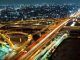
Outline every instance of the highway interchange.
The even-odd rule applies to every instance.
[[[54,52],[56,48],[58,45],[56,44],[60,43],[59,44],[63,41],[64,37],[67,38],[68,34],[67,32],[66,32],[60,36],[62,38],[58,38],[61,40],[56,40],[56,42],[54,38],[58,37],[56,36],[62,33],[60,32],[63,32],[64,30],[62,31],[62,29],[70,29],[74,26],[66,26],[66,25],[68,22],[74,20],[72,19],[76,20],[77,17],[80,16],[80,12],[78,9],[78,11],[71,15],[70,16],[69,18],[59,19],[50,19],[34,20],[29,21],[31,20],[22,21],[24,20],[18,21],[16,21],[12,23],[9,22],[4,25],[4,23],[1,23],[0,30],[0,37],[1,35],[0,39],[4,39],[3,40],[1,40],[3,45],[3,42],[7,43],[7,45],[8,43],[11,49],[10,53],[9,53],[5,56],[5,60],[39,60],[37,59],[41,57],[41,60],[44,60],[47,55],[53,50]],[[38,38],[36,39],[34,38],[37,38],[33,36],[38,36]],[[44,55],[43,56],[43,57],[40,56]],[[11,40],[12,39],[14,40]],[[15,41],[17,42],[14,42]]]

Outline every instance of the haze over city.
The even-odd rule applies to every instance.
[[[0,0],[0,5],[1,5],[5,4],[6,6],[6,4],[9,5],[24,4],[71,4],[80,5],[80,0]]]

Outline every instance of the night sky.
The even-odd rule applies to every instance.
[[[46,3],[51,4],[71,4],[80,5],[80,0],[0,0],[0,5],[2,5],[6,4],[4,5],[9,4],[7,5],[16,4],[48,4]]]

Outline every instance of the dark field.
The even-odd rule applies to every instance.
[[[80,60],[80,38],[68,38],[66,39],[62,42],[62,43],[51,56],[49,60]]]

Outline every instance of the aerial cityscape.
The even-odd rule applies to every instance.
[[[0,60],[80,60],[80,0],[0,0]]]

